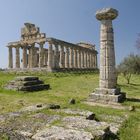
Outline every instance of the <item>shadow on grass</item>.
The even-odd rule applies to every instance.
[[[118,84],[118,87],[123,88],[121,87],[125,88],[128,88],[132,90],[139,90],[140,84],[135,84],[129,83],[131,84]]]
[[[126,98],[126,100],[132,102],[136,102],[140,103],[140,99],[136,98]]]

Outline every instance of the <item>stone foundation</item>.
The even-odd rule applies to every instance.
[[[123,102],[126,98],[126,94],[121,92],[120,91],[119,87],[118,89],[101,89],[97,88],[95,92],[90,94],[88,100],[89,101],[101,103],[119,103]]]
[[[35,91],[46,90],[50,88],[50,85],[48,84],[44,84],[44,82],[40,80],[39,79],[38,77],[28,76],[20,76],[22,77],[18,77],[14,80],[9,82],[5,87],[7,89],[19,91],[32,91],[30,92]]]

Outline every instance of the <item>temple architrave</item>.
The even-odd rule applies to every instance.
[[[40,29],[33,24],[29,23],[25,23],[25,28],[24,26],[21,30],[21,37],[20,41],[14,42],[9,42],[7,46],[9,50],[9,69],[22,69],[35,69],[33,68],[45,69],[48,71],[52,71],[64,69],[96,69],[97,67],[97,56],[98,52],[95,49],[95,45],[90,44],[82,42],[75,44],[67,42],[53,38],[48,38],[45,33],[40,33]],[[14,54],[12,53],[15,52]],[[14,57],[15,59],[12,58]]]

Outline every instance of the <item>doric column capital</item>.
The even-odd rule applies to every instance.
[[[118,11],[116,9],[110,8],[105,8],[101,10],[98,10],[96,13],[96,18],[101,21],[102,20],[114,20],[118,15]]]

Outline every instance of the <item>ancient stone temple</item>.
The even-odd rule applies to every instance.
[[[33,24],[29,23],[25,23],[25,28],[24,26],[21,30],[21,37],[20,41],[14,42],[9,42],[7,46],[9,50],[9,69],[14,69],[18,70],[23,69],[45,69],[49,71],[52,71],[64,69],[96,69],[97,67],[97,52],[95,49],[95,45],[90,44],[82,42],[80,43],[75,44],[67,42],[53,38],[50,38],[46,37],[45,33],[40,33],[40,29]],[[12,52],[15,51],[15,53]]]
[[[120,88],[117,88],[117,78],[115,66],[115,59],[114,40],[114,36],[112,22],[118,15],[118,11],[112,8],[105,8],[107,9],[103,9],[96,12],[96,17],[100,22],[101,20],[100,37],[100,73],[99,86],[100,87],[95,90],[95,93],[90,94],[89,100],[91,101],[100,102],[120,102],[124,101],[125,97],[125,94],[120,92]]]

